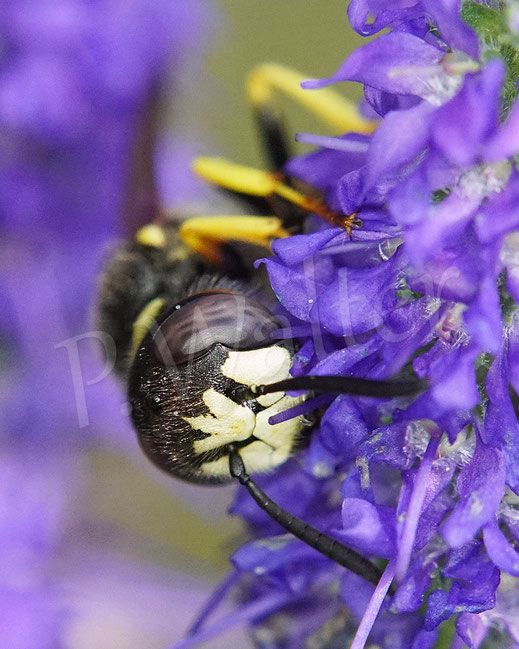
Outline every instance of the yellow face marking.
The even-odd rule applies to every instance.
[[[302,401],[304,397],[293,398],[285,396],[272,406],[256,416],[256,425],[252,434],[259,439],[240,449],[239,452],[249,473],[255,473],[268,471],[282,464],[290,457],[295,441],[303,426],[299,417],[288,420],[272,426],[268,424],[269,417],[296,405]],[[229,477],[229,459],[227,455],[215,461],[204,463],[201,467],[201,471],[208,476]]]
[[[290,455],[290,446],[277,449],[272,449],[263,442],[257,441],[243,448],[239,452],[243,460],[248,471],[252,473],[264,472],[272,469],[278,466],[287,460]],[[227,458],[227,473],[229,473],[228,458]]]
[[[295,406],[304,401],[305,396],[295,397],[290,397],[285,394],[282,398],[265,410],[260,412],[256,416],[256,425],[254,429],[254,436],[280,451],[286,451],[287,454],[293,445],[294,438],[301,429],[301,422],[299,418],[294,418],[271,426],[268,421],[271,416],[275,415]]]
[[[266,472],[284,463],[290,456],[289,450],[283,449],[273,449],[261,441],[255,441],[239,450],[248,472],[255,473]],[[202,473],[210,476],[228,478],[230,477],[229,468],[229,460],[228,456],[224,456],[215,461],[204,463],[201,467]]]
[[[282,392],[262,396],[256,400],[266,408],[256,415],[245,406],[247,422],[251,422],[246,434],[240,423],[244,416],[243,407],[211,389],[204,392],[204,401],[213,415],[186,419],[193,427],[208,433],[211,437],[194,442],[194,450],[198,453],[236,441],[246,440],[253,435],[258,439],[238,450],[249,472],[264,472],[279,466],[290,457],[294,443],[303,427],[302,419],[298,417],[273,425],[268,424],[269,418],[301,403],[306,396],[290,397]],[[275,382],[288,377],[291,364],[291,353],[284,347],[272,346],[272,347],[239,352],[231,351],[221,369],[223,375],[245,385],[250,385]],[[209,476],[229,478],[229,460],[227,455],[214,461],[204,463],[200,468],[202,473]]]
[[[205,391],[202,398],[210,413],[206,415],[202,415],[195,417],[184,417],[183,419],[195,429],[207,433],[209,437],[194,442],[193,447],[197,454],[231,443],[248,439],[253,432],[255,425],[255,414],[247,407],[238,404],[211,388]]]
[[[136,233],[135,238],[138,243],[147,246],[159,248],[164,248],[166,245],[166,236],[164,230],[156,224],[151,223],[143,227]]]
[[[221,370],[223,375],[237,382],[247,386],[264,384],[276,382],[289,377],[289,372],[291,365],[291,356],[288,350],[283,347],[273,346],[256,350],[237,352],[231,351]],[[258,403],[266,407],[274,403],[280,399],[283,393],[279,392],[262,396],[257,399]]]
[[[200,175],[211,182],[231,190],[252,195],[267,197],[276,194],[297,205],[309,212],[313,212],[337,226],[342,227],[351,233],[352,228],[357,227],[362,223],[356,214],[346,215],[334,212],[323,203],[300,192],[284,182],[277,174],[233,163],[221,158],[200,157],[193,162],[193,169]],[[187,232],[181,237],[188,244],[208,258],[214,257],[215,253],[209,250],[211,238],[207,237],[204,244],[201,236],[199,242],[194,244],[186,241]],[[207,252],[199,248],[203,244]],[[252,241],[248,238],[243,240]]]

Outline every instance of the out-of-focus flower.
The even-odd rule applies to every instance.
[[[55,2],[47,1],[35,8],[32,2],[6,3],[1,14],[5,42],[0,60],[0,130],[2,141],[0,157],[0,220],[2,231],[2,317],[8,330],[1,337],[12,342],[10,327],[16,332],[17,345],[8,358],[15,357],[16,370],[10,374],[2,395],[3,428],[17,429],[17,434],[35,434],[57,437],[56,428],[77,421],[83,428],[90,413],[77,413],[86,407],[82,395],[78,393],[81,376],[70,378],[69,353],[81,352],[85,381],[94,379],[104,369],[91,349],[95,336],[85,335],[92,326],[88,319],[102,247],[111,236],[126,234],[123,218],[125,200],[131,194],[135,211],[124,215],[130,229],[146,221],[156,202],[152,187],[130,187],[130,174],[146,124],[158,87],[177,58],[196,43],[203,25],[201,3],[179,3],[104,2],[91,4],[78,1]],[[91,416],[96,414],[95,402],[107,398],[105,384],[91,386]],[[120,403],[112,403],[107,412],[119,412]],[[84,334],[76,345],[67,339]],[[105,425],[107,431],[122,427],[118,426]]]
[[[306,452],[273,475],[259,480],[271,497],[296,515],[369,557],[390,560],[383,580],[396,578],[396,593],[384,599],[382,585],[376,588],[344,571],[299,542],[285,535],[241,493],[233,509],[247,520],[259,538],[240,549],[233,559],[238,573],[254,577],[243,598],[248,608],[256,601],[259,613],[251,618],[261,647],[344,647],[354,637],[352,648],[361,649],[370,635],[377,647],[432,648],[444,621],[444,633],[456,634],[452,646],[478,647],[495,625],[503,630],[497,641],[507,646],[506,632],[517,642],[513,616],[519,591],[506,575],[519,576],[517,509],[519,436],[517,416],[518,370],[518,257],[519,194],[515,155],[519,153],[516,28],[506,3],[352,0],[348,11],[353,28],[365,36],[389,30],[352,54],[332,78],[304,83],[309,89],[344,80],[363,83],[367,108],[381,120],[373,136],[347,134],[338,138],[301,137],[323,147],[317,152],[289,161],[287,173],[324,191],[330,207],[346,215],[357,213],[363,225],[351,235],[312,216],[305,234],[275,242],[273,257],[264,260],[274,289],[301,341],[292,374],[337,374],[378,379],[413,373],[430,381],[429,390],[410,404],[409,399],[378,400],[340,396],[327,408]],[[282,593],[286,596],[276,615],[266,615],[270,599]]]
[[[3,320],[17,332],[16,365],[24,371],[6,387],[3,428],[10,427],[25,435],[33,431],[49,436],[58,436],[59,422],[74,420],[84,427],[88,413],[80,413],[83,395],[73,391],[68,354],[76,351],[75,343],[55,348],[74,336],[84,335],[76,344],[82,356],[85,380],[93,380],[103,368],[86,349],[95,337],[86,335],[92,324],[88,321],[102,246],[114,235],[124,235],[147,220],[157,201],[152,184],[140,186],[130,174],[138,163],[143,133],[148,128],[157,91],[178,58],[197,43],[203,22],[201,2],[152,3],[111,1],[91,4],[75,0],[56,2],[49,0],[35,7],[31,2],[8,2],[1,12],[4,40],[0,62],[0,131],[2,142],[0,158],[0,221],[2,232]],[[94,416],[96,401],[106,397],[107,387],[91,386]],[[125,204],[131,195],[132,212]],[[106,410],[119,411],[118,404]],[[60,380],[62,385],[47,389]],[[77,388],[82,377],[75,377]]]
[[[140,0],[45,0],[37,3],[25,0],[4,3],[0,11],[2,42],[0,49],[0,358],[0,474],[0,583],[2,644],[13,649],[53,649],[66,646],[65,635],[75,615],[68,591],[57,578],[57,556],[63,556],[63,544],[73,538],[69,528],[75,515],[82,483],[79,452],[90,442],[111,439],[124,446],[131,439],[123,397],[104,380],[109,369],[100,359],[99,342],[104,343],[107,356],[111,355],[110,343],[99,334],[89,319],[100,259],[109,238],[127,236],[157,208],[157,191],[150,179],[151,151],[146,161],[140,159],[151,134],[160,85],[175,84],[175,71],[188,51],[198,48],[205,29],[206,7],[203,0],[147,3]]]
[[[68,505],[76,496],[77,470],[71,463],[44,451],[36,458],[32,452],[4,452],[1,459],[0,506],[0,557],[2,568],[0,574],[0,597],[1,603],[0,630],[5,646],[14,649],[33,649],[61,647],[62,631],[69,614],[64,603],[63,594],[52,580],[52,560],[60,539],[66,532],[64,522]],[[64,484],[70,485],[67,491],[63,488]]]

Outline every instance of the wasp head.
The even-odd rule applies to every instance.
[[[299,403],[304,397],[290,397],[283,393],[268,394],[242,402],[243,387],[288,378],[293,352],[292,343],[273,342],[271,333],[280,326],[273,315],[260,303],[246,296],[224,291],[211,291],[191,296],[169,309],[146,335],[137,351],[130,375],[129,389],[133,420],[142,446],[147,455],[163,469],[180,478],[197,483],[220,483],[232,479],[229,470],[229,444],[238,447],[249,471],[266,471],[281,464],[292,454],[300,439],[305,422],[303,418],[295,418],[271,426],[268,421],[270,417]]]

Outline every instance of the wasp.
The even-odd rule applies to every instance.
[[[245,486],[260,507],[284,528],[326,556],[375,584],[382,574],[377,566],[346,546],[291,515],[269,499],[249,474],[274,470],[302,447],[309,436],[309,419],[301,415],[271,426],[268,419],[301,403],[308,395],[317,392],[386,397],[418,394],[425,386],[420,380],[373,380],[334,376],[289,376],[297,342],[274,337],[280,325],[274,296],[255,278],[250,261],[251,249],[268,247],[273,240],[299,231],[306,213],[315,213],[350,232],[361,224],[357,215],[335,214],[315,192],[302,191],[282,170],[290,155],[280,116],[272,97],[274,88],[288,93],[341,131],[371,132],[375,124],[361,117],[349,102],[327,88],[314,94],[301,91],[299,84],[304,75],[274,64],[257,67],[249,77],[247,87],[270,170],[251,169],[219,159],[200,158],[194,163],[195,170],[207,179],[247,201],[255,209],[261,209],[261,215],[194,217],[179,223],[161,217],[139,229],[133,239],[118,249],[103,272],[98,310],[101,328],[112,336],[117,349],[116,370],[127,384],[132,418],[143,451],[159,467],[177,478],[204,485],[216,485],[235,479]],[[300,397],[287,394],[302,390]]]

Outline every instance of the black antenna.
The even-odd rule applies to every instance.
[[[356,552],[329,536],[319,531],[302,520],[283,509],[266,495],[247,473],[241,456],[233,445],[229,445],[230,474],[246,487],[252,497],[263,511],[290,533],[330,559],[373,584],[377,585],[383,573],[371,562]]]
[[[310,376],[292,377],[272,384],[247,386],[240,387],[236,394],[241,400],[246,401],[253,399],[259,396],[275,392],[281,392],[301,390],[310,390],[314,392],[343,394],[380,398],[389,398],[401,396],[412,396],[424,391],[430,383],[426,380],[413,379],[407,380],[378,380],[339,376]]]

